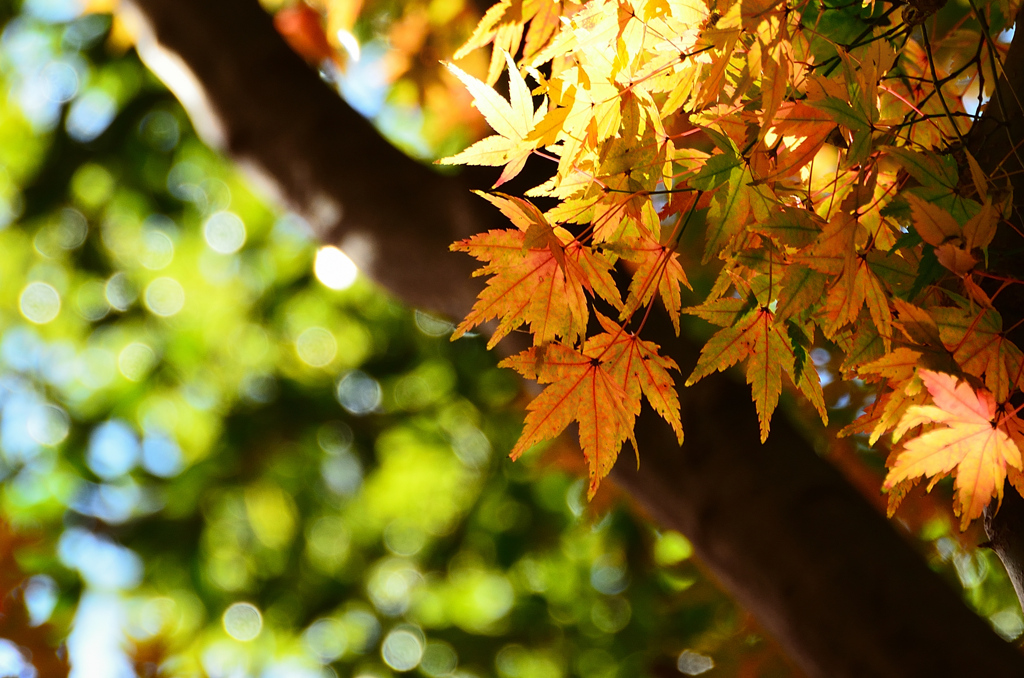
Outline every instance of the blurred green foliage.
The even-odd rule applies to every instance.
[[[31,633],[0,641],[0,669],[27,676],[64,641],[77,676],[183,676],[288,678],[411,675],[518,678],[602,678],[688,674],[782,676],[791,671],[745,616],[699,573],[685,537],[658,531],[626,507],[588,508],[582,480],[549,467],[540,451],[513,465],[505,457],[520,427],[519,385],[474,338],[451,343],[447,321],[403,308],[362,278],[336,291],[313,275],[317,247],[301,220],[263,202],[232,167],[196,139],[181,108],[132,55],[111,53],[106,41],[110,18],[78,15],[73,3],[39,0],[6,11],[0,47],[0,485],[7,607],[23,605]],[[936,567],[960,573],[978,608],[1020,632],[1020,618],[1004,610],[1006,585],[986,558],[962,552],[938,523]]]

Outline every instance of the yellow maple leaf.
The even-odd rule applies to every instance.
[[[539,142],[529,138],[533,129],[547,116],[547,106],[544,102],[535,113],[531,92],[510,56],[505,52],[509,75],[509,100],[507,101],[492,88],[452,64],[447,64],[448,69],[462,81],[474,98],[474,104],[497,134],[484,138],[458,154],[438,161],[441,164],[463,164],[505,167],[495,187],[515,177],[522,169]]]
[[[767,307],[755,306],[735,321],[733,325],[720,330],[705,344],[697,363],[685,385],[689,387],[711,373],[724,370],[744,359],[749,358],[746,371],[760,423],[761,441],[766,441],[769,431],[771,418],[782,390],[782,372],[786,373],[793,377],[795,360],[791,342],[784,328],[774,323],[774,316]],[[687,309],[687,313],[700,314],[700,309]]]
[[[913,406],[908,409],[893,433],[894,440],[898,440],[909,430],[921,425],[933,424],[942,425],[906,442],[893,463],[883,486],[889,491],[903,480],[924,476],[931,478],[929,489],[940,479],[955,472],[954,509],[961,518],[961,530],[979,516],[994,496],[1001,502],[1008,467],[1019,469],[1023,466],[1020,451],[1010,437],[1008,427],[1019,423],[1015,416],[999,417],[994,397],[986,390],[976,391],[966,382],[959,382],[951,375],[919,369],[919,375],[932,397],[934,405]]]

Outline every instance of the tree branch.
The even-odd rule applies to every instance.
[[[196,128],[208,143],[222,149],[256,175],[262,186],[308,220],[322,239],[340,245],[362,270],[410,304],[461,316],[472,303],[479,285],[466,284],[474,267],[467,257],[447,256],[447,244],[475,233],[491,216],[485,202],[469,193],[467,185],[412,160],[384,141],[367,120],[344,103],[283,41],[255,0],[230,0],[217,2],[145,0],[127,5],[126,14],[137,33],[139,55],[185,105]]]
[[[681,393],[687,442],[681,451],[666,424],[645,413],[638,422],[637,437],[644,453],[639,471],[630,467],[628,460],[614,468],[614,478],[665,526],[680,530],[691,539],[699,557],[813,677],[951,675],[1024,676],[1024,660],[988,628],[831,466],[819,458],[791,425],[777,417],[767,445],[758,444],[757,419],[747,391],[727,378],[710,378]],[[133,0],[141,28],[140,54],[181,97],[200,129],[242,163],[258,169],[291,207],[310,219],[324,238],[341,243],[367,272],[408,303],[464,315],[477,291],[468,257],[447,254],[447,244],[472,232],[505,225],[456,178],[440,176],[395,151],[286,47],[255,0]],[[652,339],[667,348],[685,372],[695,363],[697,347],[672,335],[665,317],[657,317]],[[191,84],[181,85],[167,66],[176,61],[195,77]]]

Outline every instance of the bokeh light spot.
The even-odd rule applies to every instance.
[[[72,177],[71,190],[77,200],[86,207],[96,208],[108,200],[116,185],[113,176],[102,166],[91,163],[87,163],[79,168]]]
[[[312,367],[325,367],[332,362],[337,352],[337,343],[333,335],[327,330],[321,327],[311,327],[302,332],[296,341],[296,350],[301,360]]]
[[[68,134],[74,140],[85,143],[94,140],[104,132],[113,120],[117,112],[117,105],[111,96],[102,90],[94,89],[84,93],[72,104],[66,118],[65,127]]]
[[[19,307],[23,316],[30,321],[37,324],[46,324],[55,319],[59,313],[61,305],[60,295],[54,287],[46,283],[40,282],[33,282],[26,286],[21,293],[19,300]]]
[[[654,558],[656,563],[661,566],[673,565],[689,558],[693,552],[692,546],[688,540],[676,531],[666,531],[659,536],[654,547]]]
[[[169,236],[159,230],[151,229],[144,232],[142,236],[142,251],[139,258],[141,264],[146,268],[152,270],[161,270],[170,264],[174,257],[174,245]]]
[[[454,329],[454,325],[447,320],[418,310],[416,310],[414,314],[415,323],[420,331],[429,336],[438,337],[450,334]]]
[[[347,452],[353,443],[354,435],[352,429],[343,422],[338,421],[325,424],[318,429],[317,436],[317,441],[323,451],[330,455],[338,455]]]
[[[79,88],[79,80],[77,72],[70,64],[60,61],[53,61],[44,68],[41,77],[46,84],[48,97],[52,102],[63,104],[74,98]]]
[[[381,387],[376,380],[361,371],[356,370],[349,373],[341,379],[337,387],[337,397],[341,405],[352,414],[359,415],[365,415],[375,410],[380,404],[382,397]]]
[[[184,290],[178,281],[169,277],[160,277],[152,281],[146,288],[144,297],[147,308],[153,313],[160,316],[167,317],[175,315],[183,308],[185,301],[185,295]]]
[[[131,550],[112,542],[109,537],[92,534],[83,528],[68,528],[58,541],[58,554],[62,563],[78,571],[89,586],[110,591],[120,589],[132,588],[138,584],[141,578],[143,567],[141,558]]]
[[[123,376],[131,381],[138,382],[145,378],[149,373],[156,361],[156,355],[147,344],[139,342],[132,342],[122,349],[118,358],[118,367]]]
[[[88,224],[84,216],[79,211],[69,208],[61,210],[61,220],[57,230],[57,239],[59,244],[63,249],[72,250],[80,246],[85,242],[88,232]]]
[[[677,667],[680,672],[686,675],[699,675],[711,670],[714,666],[714,662],[712,658],[689,650],[684,650],[679,656],[677,662]]]
[[[358,275],[358,269],[352,260],[339,249],[333,246],[326,246],[319,249],[316,255],[314,266],[314,272],[317,279],[326,286],[335,290],[342,290],[351,286],[355,281]]]
[[[100,477],[109,480],[119,477],[134,467],[139,455],[139,443],[133,430],[125,423],[115,419],[106,422],[96,427],[90,437],[86,455],[86,459],[90,469]]]
[[[215,251],[221,254],[232,254],[241,249],[246,240],[246,228],[241,218],[232,212],[226,211],[221,211],[215,213],[208,218],[204,225],[204,236],[208,245]]]
[[[336,494],[343,496],[349,496],[353,494],[360,488],[363,478],[362,466],[357,457],[349,453],[345,453],[325,460],[321,463],[321,475],[327,487]]]
[[[180,137],[180,129],[176,118],[170,112],[157,110],[147,114],[139,124],[139,133],[149,144],[158,150],[166,152],[172,150],[178,144]]]
[[[427,537],[426,533],[415,525],[400,521],[393,521],[385,528],[384,535],[385,546],[393,553],[400,556],[412,556],[419,552],[426,543]]]
[[[52,405],[44,405],[33,410],[26,423],[27,429],[31,438],[40,444],[50,446],[56,445],[63,441],[68,435],[70,426],[70,420],[68,416],[62,409]]]
[[[67,22],[81,14],[83,5],[72,0],[29,0],[25,5],[25,11],[30,15],[49,22]]]
[[[397,671],[410,671],[418,666],[423,656],[424,648],[420,637],[412,631],[404,628],[391,631],[385,638],[381,650],[382,658],[388,666]]]
[[[432,641],[427,643],[420,664],[420,670],[432,678],[451,675],[455,670],[458,663],[458,657],[454,649],[448,643],[441,641]]]
[[[367,591],[371,601],[378,610],[387,616],[396,616],[406,612],[410,603],[413,592],[422,582],[422,575],[406,561],[400,559],[392,558],[380,562],[374,569],[367,578]]]
[[[250,641],[256,638],[261,632],[263,622],[261,612],[251,603],[239,602],[231,605],[223,614],[222,621],[225,631],[232,637],[240,641]]]
[[[48,620],[56,606],[59,592],[56,582],[49,575],[37,575],[30,578],[24,589],[24,598],[26,609],[29,615],[29,622],[31,626],[38,626]]]
[[[610,554],[606,554],[595,560],[591,567],[590,581],[592,586],[598,591],[607,595],[614,595],[622,592],[627,588],[629,581],[626,566]]]
[[[172,440],[160,434],[147,436],[142,445],[142,466],[150,473],[159,477],[171,477],[178,474],[183,468],[183,456],[180,447]]]
[[[17,645],[6,639],[0,639],[0,676],[19,678],[35,675],[33,667],[26,659]]]
[[[591,611],[591,620],[600,631],[611,635],[619,632],[627,625],[631,617],[631,607],[627,599],[616,597],[612,597],[605,599],[598,599],[594,604]]]
[[[324,618],[318,620],[309,626],[303,635],[305,643],[317,658],[322,662],[327,663],[335,661],[345,653],[348,647],[348,638],[343,624],[335,618]]]
[[[137,297],[136,289],[127,275],[123,272],[118,272],[110,277],[105,286],[105,293],[106,299],[110,306],[118,311],[124,311],[128,309]]]

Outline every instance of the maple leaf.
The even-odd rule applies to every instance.
[[[827,280],[826,276],[820,272],[805,266],[794,264],[787,267],[780,281],[780,291],[777,299],[776,312],[777,319],[784,320],[797,313],[811,308],[820,300],[825,288]]]
[[[963,229],[964,241],[964,248],[969,252],[976,248],[985,250],[992,241],[995,235],[997,225],[1000,219],[1000,213],[998,207],[992,204],[992,200],[987,198],[980,211],[966,222]],[[976,177],[975,182],[980,180]]]
[[[501,25],[515,22],[514,17],[508,16],[514,1],[510,0],[502,0],[490,6],[476,26],[472,34],[453,56],[456,60],[461,59],[476,49],[484,46],[493,40],[497,29]]]
[[[677,435],[679,443],[683,443],[683,430],[680,415],[680,407],[673,379],[668,370],[679,371],[678,365],[670,358],[659,355],[659,345],[641,339],[635,333],[627,332],[619,325],[602,314],[596,313],[597,318],[606,332],[588,340],[588,350],[597,354],[605,346],[608,353],[603,359],[611,366],[611,370],[626,393],[633,412],[638,415],[641,394],[645,397],[658,414],[670,424]]]
[[[887,517],[893,518],[897,510],[902,502],[913,488],[917,486],[921,480],[921,476],[897,482],[893,487],[886,490],[887,498]],[[895,462],[902,450],[898,449],[892,449],[886,460],[886,467],[891,467]],[[922,393],[927,394],[927,392],[922,389]]]
[[[681,445],[683,437],[679,402],[670,370],[679,371],[675,361],[660,355],[656,344],[641,339],[602,314],[596,315],[605,332],[588,338],[581,351],[557,342],[544,347],[534,347],[502,361],[499,366],[513,368],[525,377],[549,385],[529,404],[524,430],[509,456],[515,459],[536,443],[554,438],[573,421],[578,421],[581,447],[588,462],[591,482],[588,496],[592,497],[616,460],[622,445],[628,438],[636,449],[632,433],[636,417],[640,412],[642,396],[672,426]]]
[[[810,348],[814,336],[813,325],[802,326],[791,320],[785,324],[793,348],[794,358],[794,365],[793,372],[789,373],[791,380],[808,400],[818,413],[824,425],[828,425],[828,416],[821,384],[821,378],[810,354]],[[779,322],[778,315],[775,322]]]
[[[724,174],[724,180],[716,191],[708,213],[708,223],[706,245],[702,263],[707,263],[713,256],[731,253],[730,245],[745,229],[752,215],[757,222],[766,219],[769,213],[766,206],[772,202],[765,186],[754,186],[750,170],[741,163],[725,156],[713,156],[713,158],[725,157],[728,163],[738,162],[721,170]],[[718,174],[719,170],[715,168],[712,181],[717,181],[721,178]],[[698,180],[697,187],[703,186],[703,176]]]
[[[774,170],[768,174],[758,178],[759,183],[793,175],[812,161],[823,146],[827,138],[835,128],[835,122],[824,113],[802,102],[793,102],[782,105],[775,116],[764,123],[765,127],[770,126],[775,134],[780,137],[793,137],[802,139],[798,144],[784,145],[778,155]]]
[[[860,227],[855,218],[840,212],[824,231],[819,242],[812,246],[802,258],[806,265],[821,272],[837,276],[835,282],[829,290],[825,303],[825,311],[828,321],[823,327],[826,336],[833,337],[840,328],[856,321],[862,307],[867,306],[870,315],[888,349],[891,333],[891,315],[884,286],[871,268],[868,258],[859,253],[856,245]]]
[[[542,213],[525,200],[509,196],[481,194],[512,218],[519,230],[492,230],[453,244],[450,249],[467,252],[486,264],[474,275],[492,275],[473,308],[453,334],[453,340],[480,324],[499,317],[499,323],[488,344],[490,348],[510,332],[523,324],[529,324],[536,345],[560,338],[574,344],[585,331],[589,314],[589,305],[584,292],[596,293],[617,307],[621,304],[610,273],[611,263],[606,257],[581,244],[566,229],[550,226]]]
[[[506,53],[509,76],[510,97],[507,101],[490,87],[452,64],[447,65],[448,69],[463,82],[474,98],[475,104],[488,123],[497,134],[484,138],[458,154],[438,161],[441,164],[465,164],[495,166],[506,165],[504,170],[495,184],[495,188],[515,177],[523,168],[529,156],[539,144],[529,137],[534,128],[543,120],[547,113],[546,103],[534,113],[532,94],[510,56]]]
[[[862,416],[841,431],[840,436],[861,432],[870,434],[869,445],[874,445],[881,436],[895,426],[910,406],[923,404],[926,394],[919,379],[914,379],[923,354],[906,347],[899,347],[873,361],[859,367],[858,374],[869,382],[878,377],[884,378],[890,388],[879,397],[870,405]]]
[[[610,364],[593,355],[593,346],[580,351],[560,343],[553,343],[541,349],[535,347],[503,361],[498,365],[515,369],[525,376],[536,378],[539,383],[549,384],[527,407],[524,430],[510,454],[513,461],[535,444],[554,438],[573,421],[578,422],[581,447],[588,462],[590,479],[588,497],[593,497],[601,481],[610,471],[624,442],[633,439],[634,406],[628,401],[627,393],[619,384]]]
[[[767,438],[772,414],[777,404],[782,388],[781,376],[784,369],[791,376],[794,370],[794,356],[792,346],[786,332],[774,323],[774,315],[767,307],[757,306],[748,311],[731,327],[726,327],[715,334],[704,346],[696,366],[686,382],[686,386],[691,386],[710,373],[724,370],[744,359],[749,358],[746,371],[747,382],[752,388],[753,397],[759,418],[762,443]],[[687,313],[700,314],[696,309],[686,309]]]
[[[857,322],[849,329],[841,332],[831,339],[841,348],[846,357],[840,368],[840,373],[849,374],[856,372],[856,367],[878,359],[887,353],[884,341],[874,324],[869,322]]]
[[[1012,389],[1017,387],[1024,369],[1024,356],[1018,347],[1005,336],[1002,325],[1002,318],[995,310],[978,308],[972,309],[966,300],[959,300],[960,307],[940,307],[931,309],[942,342],[953,354],[954,359],[965,372],[980,377],[984,376],[986,386],[999,401],[1005,401]]]
[[[915,195],[907,193],[904,197],[910,205],[915,229],[924,241],[934,246],[939,246],[947,240],[952,238],[959,237],[961,233],[961,227],[949,213],[937,206]]]
[[[754,299],[750,297],[745,299],[738,296],[722,297],[708,301],[698,306],[685,309],[686,313],[699,317],[715,325],[722,327],[729,327],[734,325],[739,318],[743,316],[753,307]]]
[[[654,239],[642,235],[638,237],[622,240],[626,247],[622,252],[623,257],[639,264],[632,278],[626,302],[621,313],[622,320],[630,317],[637,309],[647,305],[652,301],[655,294],[659,294],[671,319],[676,335],[681,331],[679,323],[681,306],[680,285],[692,289],[675,251],[672,247],[660,244]]]
[[[944,209],[913,194],[908,193],[904,197],[910,205],[915,228],[918,234],[925,242],[935,247],[935,254],[939,262],[947,269],[962,276],[975,267],[977,260],[969,251],[975,247],[975,243],[983,243],[986,247],[994,233],[995,222],[987,215],[993,215],[991,209],[984,210],[971,220],[971,235],[967,245],[960,224]]]
[[[981,378],[989,390],[974,396],[1003,403],[1020,391],[1024,356],[1005,336],[980,267],[1011,200],[968,154],[962,170],[946,148],[963,105],[956,96],[940,105],[926,56],[912,38],[898,54],[888,40],[870,40],[821,54],[804,44],[832,38],[773,0],[745,0],[713,11],[703,2],[600,0],[556,9],[540,0],[502,0],[470,40],[471,46],[493,43],[490,84],[507,64],[510,80],[507,100],[482,83],[462,77],[498,134],[456,158],[504,165],[503,181],[537,148],[558,165],[555,175],[527,193],[557,202],[544,214],[507,196],[489,196],[519,229],[457,244],[486,263],[480,273],[494,276],[459,332],[498,317],[498,337],[523,323],[534,335],[535,350],[504,363],[547,384],[542,401],[532,406],[523,446],[575,420],[597,440],[592,413],[581,414],[582,391],[621,400],[599,445],[585,441],[594,488],[627,438],[644,398],[682,434],[670,363],[623,325],[660,297],[679,331],[684,249],[693,243],[680,235],[691,211],[705,224],[702,262],[722,261],[705,301],[685,311],[720,326],[703,348],[687,385],[743,361],[765,439],[785,374],[826,419],[821,383],[809,352],[818,329],[844,353],[840,374],[878,384],[878,398],[846,432],[865,431],[872,439],[943,407],[918,374],[965,373]],[[632,276],[623,301],[607,272],[620,258]],[[531,73],[551,107],[537,112],[520,74]],[[933,414],[923,439],[966,424]],[[965,516],[990,495],[958,493]],[[617,322],[595,311],[596,296],[610,301],[618,311]],[[892,483],[892,504],[924,473]],[[907,456],[921,444],[911,441],[890,464],[904,474]],[[970,454],[947,471],[968,482]],[[558,398],[571,403],[565,413],[541,413]],[[531,25],[520,70],[511,61]],[[603,333],[586,337],[596,318]],[[913,84],[885,74],[911,74]],[[949,289],[962,289],[963,304]]]
[[[806,210],[791,208],[785,208],[773,213],[767,220],[752,224],[750,228],[754,232],[769,236],[775,241],[783,245],[794,247],[804,247],[815,242],[822,230],[822,225],[813,213]]]
[[[504,53],[516,54],[522,41],[524,60],[528,60],[547,44],[558,27],[560,10],[559,4],[550,0],[502,0],[488,9],[465,44],[456,51],[452,59],[459,60],[474,50],[489,43],[494,45],[486,82],[494,84],[501,70]],[[530,26],[523,41],[523,26],[527,22]]]
[[[936,322],[927,311],[901,299],[895,297],[892,301],[899,320],[893,323],[914,343],[918,345],[935,346],[940,346],[942,342]]]
[[[929,488],[941,478],[955,472],[955,511],[961,518],[961,530],[979,516],[994,496],[1001,502],[1008,466],[1021,470],[1022,463],[1020,451],[1009,435],[1007,427],[1016,416],[998,418],[995,398],[987,390],[976,391],[965,381],[958,382],[952,375],[922,369],[918,372],[935,405],[913,406],[908,409],[893,433],[894,440],[899,440],[909,429],[926,424],[942,425],[904,443],[885,480],[884,487],[889,490],[903,481],[921,476],[932,478]]]

